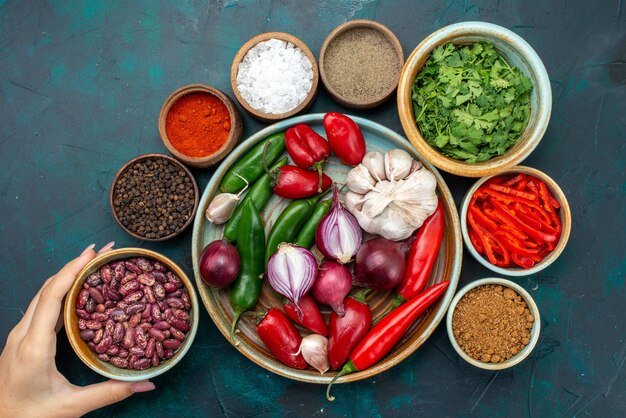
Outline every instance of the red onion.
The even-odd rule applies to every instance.
[[[352,277],[349,269],[345,266],[329,260],[325,260],[320,264],[317,277],[312,290],[313,297],[320,303],[329,305],[341,318],[345,313],[343,302],[350,290],[352,285]]]
[[[330,210],[321,221],[316,230],[315,239],[317,247],[325,256],[342,264],[349,263],[360,247],[362,240],[362,233],[361,228],[356,218],[339,202],[337,186],[335,184],[333,192],[333,205]]]
[[[283,243],[279,245],[277,252],[272,255],[269,259],[267,269],[267,278],[272,288],[278,293],[285,297],[293,303],[300,320],[303,320],[303,314],[299,305],[300,299],[312,288],[318,272],[317,262],[312,252],[306,248],[289,244]]]
[[[381,238],[366,241],[360,248],[356,256],[354,268],[356,284],[376,290],[384,290],[393,288],[401,282],[403,278],[405,270],[405,258],[412,239],[404,242],[397,242]]]
[[[216,240],[207,245],[203,251],[200,258],[199,269],[203,281],[208,285],[215,288],[222,288],[228,286],[237,278],[240,267],[240,257],[235,247],[225,240]]]

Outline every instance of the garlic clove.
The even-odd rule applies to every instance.
[[[298,354],[301,353],[307,363],[316,369],[323,375],[330,367],[328,356],[328,340],[327,338],[317,334],[310,334],[302,339],[302,340]]]
[[[413,161],[409,175],[419,170],[423,167],[423,165],[420,161],[414,160]]]
[[[362,160],[362,164],[367,168],[371,176],[377,181],[386,180],[387,178],[385,173],[384,158],[380,152],[373,151],[367,153]]]
[[[375,179],[371,176],[367,168],[362,164],[360,164],[355,167],[351,169],[346,178],[346,184],[351,191],[361,194],[365,194],[373,188],[376,183]]]
[[[405,178],[409,175],[414,160],[408,152],[400,149],[392,149],[385,154],[384,161],[384,167],[386,176],[388,180],[401,180]]]
[[[209,205],[205,213],[206,219],[217,225],[227,222],[231,217],[240,199],[239,195],[237,195],[230,193],[222,193],[215,196]]]
[[[348,191],[344,197],[344,202],[347,209],[352,213],[355,209],[360,211],[363,205],[363,195],[356,193],[352,191]]]

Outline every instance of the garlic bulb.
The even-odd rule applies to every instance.
[[[367,154],[362,163],[368,170],[371,179],[349,182],[350,191],[346,193],[345,202],[346,207],[357,219],[361,227],[369,233],[380,235],[385,238],[396,241],[406,239],[435,211],[438,201],[435,191],[437,184],[434,175],[419,162],[413,160],[408,152],[401,150],[392,150],[383,155],[374,151]],[[368,184],[374,181],[374,186],[368,191],[364,193],[363,188],[353,187],[357,184]],[[348,174],[349,179],[357,175],[365,176],[363,169],[353,172],[358,166]],[[384,178],[380,176],[382,165]]]

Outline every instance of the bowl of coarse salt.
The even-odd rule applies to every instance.
[[[317,63],[311,51],[303,41],[289,34],[281,32],[267,32],[254,37],[244,44],[234,58],[231,68],[231,85],[237,101],[250,115],[264,122],[270,123],[291,117],[309,108],[317,94],[319,74]]]

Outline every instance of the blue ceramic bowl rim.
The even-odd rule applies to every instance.
[[[322,120],[325,113],[313,113],[290,118],[268,126],[256,132],[236,147],[220,164],[203,191],[198,207],[194,223],[191,248],[194,274],[198,287],[202,284],[198,268],[201,245],[203,209],[208,203],[209,196],[205,191],[216,188],[225,173],[219,173],[223,166],[230,167],[240,156],[243,151],[251,145],[272,134],[283,130],[287,127],[299,123],[305,123]],[[450,203],[455,234],[460,237],[460,226],[457,209],[450,191],[445,181],[437,169],[416,150],[409,141],[394,131],[380,124],[358,116],[346,115],[356,122],[359,126],[379,132],[394,142],[398,143],[420,156],[424,164],[436,177],[441,192]],[[440,300],[443,304],[422,334],[421,338],[414,343],[419,347],[429,337],[444,318],[459,281],[463,255],[461,239],[454,240],[451,250],[456,255],[452,261],[449,280],[450,285]],[[343,383],[360,380],[369,376],[363,373],[369,372],[376,374],[380,373],[394,366],[414,352],[418,347],[407,353],[408,349],[403,350],[393,362],[386,363],[382,361],[368,369],[341,377],[336,383]],[[314,383],[327,384],[330,379],[324,375],[310,381],[298,376],[299,370],[292,369],[285,366],[275,370],[269,368],[265,365],[251,359],[256,364],[274,373],[291,379]],[[247,357],[251,358],[245,345],[241,344],[236,349]],[[203,292],[199,292],[205,307],[209,310]]]

